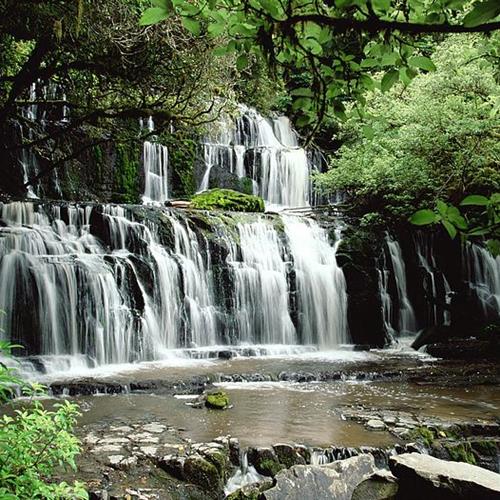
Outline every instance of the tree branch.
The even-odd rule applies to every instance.
[[[404,33],[470,33],[483,32],[485,33],[500,30],[500,21],[487,23],[471,27],[467,27],[459,24],[455,25],[445,23],[441,24],[432,24],[412,23],[393,21],[387,21],[379,19],[360,20],[344,18],[338,18],[317,14],[305,14],[292,16],[287,19],[280,21],[275,21],[275,24],[285,29],[289,27],[307,22],[312,22],[319,25],[332,27],[336,32],[361,31],[370,33],[374,33],[382,31],[398,31]]]

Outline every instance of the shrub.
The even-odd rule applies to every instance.
[[[79,441],[72,432],[78,415],[78,406],[67,401],[61,404],[55,405],[55,410],[51,411],[45,410],[39,401],[33,400],[33,396],[44,394],[44,387],[38,384],[28,385],[15,376],[13,370],[0,361],[0,402],[4,402],[10,398],[16,385],[21,387],[24,394],[31,396],[28,405],[13,412],[13,416],[6,414],[0,419],[0,498],[10,500],[38,498],[51,499],[87,499],[88,495],[82,483],[69,484],[65,482],[57,483],[51,482],[50,478],[58,466],[69,466],[76,470],[75,459],[80,450]],[[5,342],[0,342],[0,354],[9,356],[13,347],[18,347]]]

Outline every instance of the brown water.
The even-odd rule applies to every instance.
[[[279,442],[294,442],[317,446],[385,446],[397,442],[389,433],[368,431],[360,424],[342,418],[343,409],[362,404],[366,408],[392,409],[411,412],[418,416],[437,417],[450,421],[490,421],[500,417],[500,391],[491,386],[460,388],[422,387],[404,383],[339,382],[330,383],[295,384],[291,383],[257,383],[225,384],[221,386],[229,395],[233,407],[225,411],[195,409],[185,404],[189,400],[166,396],[138,394],[79,398],[83,411],[81,424],[141,419],[160,420],[174,427],[183,429],[183,434],[195,441],[208,441],[220,435],[230,435],[238,438],[243,446],[254,445],[270,445]]]

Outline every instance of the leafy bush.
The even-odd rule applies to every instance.
[[[67,401],[56,406],[54,411],[45,410],[40,402],[31,398],[28,405],[22,409],[15,410],[12,416],[5,414],[0,420],[0,498],[7,500],[21,500],[38,498],[49,499],[87,499],[88,495],[82,483],[76,482],[71,485],[65,482],[53,483],[49,480],[58,466],[69,466],[75,470],[75,456],[80,452],[79,441],[72,432],[78,415],[78,406]],[[25,395],[36,396],[44,393],[44,388],[38,384],[28,385],[15,376],[13,370],[0,361],[0,402],[5,402],[12,394],[14,385],[21,386]],[[14,346],[5,342],[0,342],[0,354],[9,355]]]
[[[479,35],[449,36],[436,47],[433,59],[437,70],[418,75],[407,88],[398,83],[386,94],[376,90],[369,96],[365,110],[353,110],[336,138],[343,143],[332,161],[329,172],[316,176],[316,187],[326,193],[344,189],[363,211],[379,211],[392,216],[405,218],[417,209],[433,205],[436,198],[457,202],[470,192],[489,196],[500,189],[500,147],[498,121],[500,89],[496,62],[487,55],[490,45],[498,42],[498,36],[488,39]]]

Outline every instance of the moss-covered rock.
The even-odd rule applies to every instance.
[[[450,460],[458,462],[464,462],[473,465],[477,464],[476,458],[474,454],[470,442],[465,441],[457,443],[445,443],[444,446],[447,450],[449,454]]]
[[[272,448],[262,447],[258,448],[250,448],[248,451],[248,462],[253,465],[259,474],[269,477],[273,477],[280,471],[286,467],[279,462],[278,458],[275,452]]]
[[[225,392],[221,391],[212,392],[207,394],[205,404],[208,408],[217,409],[226,409],[229,405],[229,397]]]
[[[199,486],[205,490],[210,491],[217,491],[221,489],[222,483],[218,470],[212,463],[198,455],[192,455],[186,459],[183,471],[185,480]]]
[[[264,212],[264,203],[261,197],[246,194],[227,189],[213,189],[195,195],[192,199],[192,207],[197,209],[210,210],[221,210],[247,212]]]

